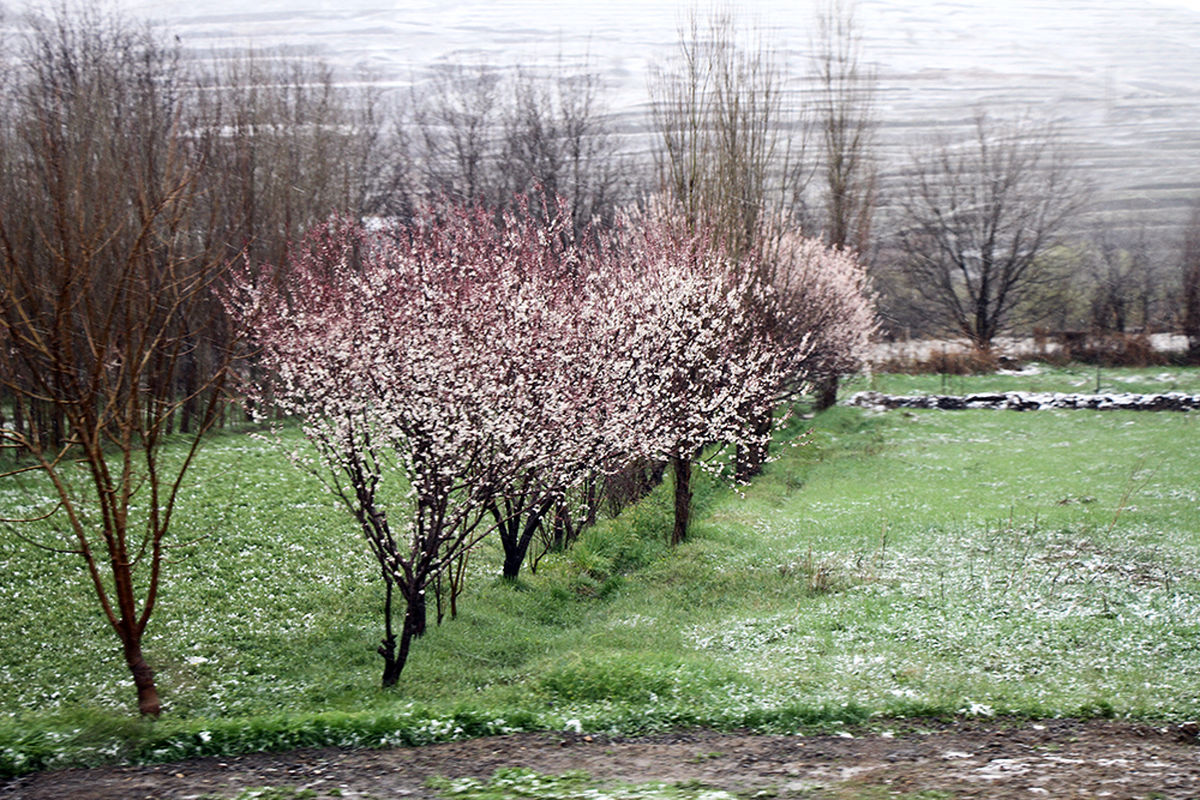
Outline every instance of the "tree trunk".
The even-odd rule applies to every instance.
[[[413,597],[409,602],[406,614],[406,627],[411,623],[411,636],[420,637],[426,632],[426,622],[427,618],[426,607],[426,597],[423,590],[415,593]]]
[[[504,561],[502,569],[503,579],[514,581],[518,578],[520,569],[525,559],[534,535],[544,516],[551,506],[553,501],[548,500],[527,512],[523,525],[519,516],[512,518],[501,526],[501,536],[504,552]]]
[[[819,379],[814,386],[815,392],[815,411],[823,411],[836,405],[839,381],[839,377],[835,372]]]
[[[381,684],[385,689],[396,685],[407,660],[413,638],[420,635],[425,623],[425,597],[423,591],[413,592],[411,596],[406,598],[406,610],[399,643],[399,648],[397,652],[395,637],[391,630],[390,619],[391,586],[389,582],[388,591],[388,624],[386,637],[378,651],[385,659],[385,667]]]
[[[514,538],[511,543],[505,541],[502,575],[503,579],[510,581],[514,581],[518,578],[521,565],[524,561],[527,547],[523,548],[519,546],[519,542]]]
[[[504,518],[498,508],[492,507],[492,513],[498,523],[498,529],[504,555],[502,570],[502,577],[507,580],[516,580],[525,557],[527,546],[522,548],[519,535],[520,520],[518,516],[514,515]]]
[[[135,634],[129,625],[122,621],[121,637],[124,657],[133,677],[138,696],[139,711],[142,715],[157,718],[161,712],[161,706],[152,670],[143,658],[140,643],[140,637]]]
[[[690,459],[672,455],[671,461],[674,475],[674,526],[671,539],[671,545],[679,545],[686,537],[690,516],[692,495],[691,486],[691,471],[692,467]]]
[[[197,355],[194,351],[188,355],[184,361],[180,392],[185,399],[180,410],[179,431],[184,434],[191,433],[193,429],[193,420],[196,414],[198,383],[198,368],[196,362]]]
[[[404,623],[401,634],[400,646],[394,662],[394,668],[393,683],[397,681],[406,662],[410,649],[412,639],[423,632],[425,621],[425,605],[423,593],[417,593],[417,601],[408,604]]]
[[[25,418],[23,413],[24,405],[22,398],[15,395],[13,397],[13,428],[18,434],[23,435],[26,433],[25,426]]]
[[[736,454],[736,479],[741,482],[745,482],[760,474],[769,455],[770,435],[774,420],[773,412],[766,412],[754,421],[754,432],[759,440],[752,445],[739,445]]]
[[[396,658],[396,641],[392,626],[393,580],[385,573],[385,602],[384,607],[385,635],[377,652],[384,658],[385,664],[382,680],[382,688],[389,688],[397,683],[400,671]]]

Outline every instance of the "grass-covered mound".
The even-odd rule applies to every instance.
[[[692,539],[674,551],[664,544],[670,529],[670,486],[585,533],[570,551],[547,559],[515,585],[498,580],[499,554],[487,547],[473,557],[459,615],[419,639],[397,690],[379,690],[382,587],[354,525],[313,480],[291,468],[277,450],[244,432],[215,436],[192,474],[177,520],[166,588],[148,631],[147,655],[157,670],[167,711],[158,723],[133,719],[131,684],[77,560],[33,550],[12,535],[0,535],[0,575],[4,576],[0,638],[0,774],[111,759],[155,759],[312,745],[381,746],[528,729],[572,729],[635,732],[685,725],[789,731],[802,726],[921,714],[1111,715],[1173,720],[1200,716],[1200,419],[1195,414],[1102,412],[869,412],[839,407],[815,418],[806,445],[775,448],[780,458],[743,495],[701,480]],[[32,502],[10,483],[0,486],[0,510],[19,513]],[[893,379],[941,392],[939,377]],[[1198,373],[1174,371],[1181,387]],[[1115,380],[1147,371],[1108,372]]]

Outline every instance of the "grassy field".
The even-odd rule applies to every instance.
[[[605,520],[516,586],[500,582],[498,553],[486,547],[474,557],[460,614],[419,639],[397,690],[378,689],[381,586],[354,525],[313,480],[292,469],[278,450],[243,432],[214,437],[192,474],[178,521],[166,588],[148,632],[147,657],[157,669],[166,710],[158,723],[133,719],[133,689],[80,566],[68,557],[35,552],[12,535],[0,534],[0,774],[112,759],[161,759],[317,744],[376,746],[529,729],[637,732],[690,724],[783,731],[919,715],[1118,715],[1173,721],[1200,716],[1200,422],[1196,414],[1070,411],[869,412],[839,407],[790,429],[813,428],[803,445],[777,447],[779,458],[743,495],[701,480],[692,539],[673,552],[662,543],[669,532],[669,485],[616,520]],[[1105,370],[1114,385],[1197,388],[1200,371]],[[1011,388],[1054,390],[1095,370],[993,378],[965,391]],[[882,376],[856,381],[894,392],[941,391],[941,377]],[[34,499],[10,483],[0,485],[0,510],[30,510]]]

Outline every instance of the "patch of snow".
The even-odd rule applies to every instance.
[[[979,768],[974,771],[974,777],[980,780],[992,781],[1029,773],[1032,768],[1032,759],[1010,758],[998,758]]]

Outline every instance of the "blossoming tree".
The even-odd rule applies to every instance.
[[[286,286],[270,280],[270,269],[246,269],[230,292],[230,308],[257,341],[269,380],[256,394],[299,418],[320,459],[308,464],[355,515],[380,566],[386,588],[383,684],[395,684],[407,658],[412,638],[424,631],[424,592],[442,572],[493,530],[499,529],[509,563],[519,565],[525,531],[534,529],[555,499],[605,453],[616,452],[622,431],[601,392],[604,384],[585,367],[597,357],[587,324],[594,316],[572,310],[584,277],[564,216],[545,224],[520,210],[498,219],[477,208],[423,214],[413,225],[371,232],[353,223],[333,222],[312,232],[289,266]],[[391,624],[392,590],[399,592],[406,609],[398,643]]]
[[[785,403],[828,382],[828,377],[856,372],[864,364],[871,338],[877,327],[874,298],[864,266],[850,250],[827,246],[819,240],[805,236],[784,217],[764,227],[757,260],[761,279],[771,287],[770,301],[760,306],[758,324],[771,331],[784,362],[774,403]],[[738,452],[737,477],[746,481],[760,471],[768,455],[769,437],[760,437],[761,448],[757,443]],[[758,421],[755,429],[760,435],[769,432],[772,420],[769,414]]]
[[[489,533],[496,530],[504,551],[503,575],[516,578],[534,534],[576,485],[642,457],[671,461],[675,476],[675,524],[671,541],[683,541],[689,524],[691,465],[710,443],[764,450],[772,429],[761,425],[807,365],[841,357],[849,339],[817,328],[835,325],[820,313],[845,316],[847,307],[822,289],[833,254],[790,239],[785,273],[795,286],[774,279],[752,255],[734,259],[713,236],[684,226],[660,210],[628,218],[617,231],[598,240],[577,241],[565,207],[534,214],[521,205],[499,217],[480,208],[445,207],[420,214],[408,225],[373,230],[337,220],[312,231],[281,274],[264,267],[244,269],[229,293],[229,307],[261,348],[260,364],[270,378],[255,396],[299,417],[320,458],[303,464],[322,478],[358,520],[385,582],[384,685],[396,684],[414,638],[424,631],[424,591]],[[399,642],[390,622],[393,590],[405,601]]]
[[[675,479],[675,521],[670,541],[678,544],[686,535],[690,514],[692,464],[706,445],[759,446],[771,431],[757,432],[752,422],[770,413],[789,358],[780,346],[790,344],[758,323],[756,310],[773,302],[774,292],[753,269],[744,269],[711,234],[682,225],[669,214],[653,208],[648,214],[628,219],[612,240],[602,274],[609,283],[608,298],[616,306],[611,313],[626,320],[621,364],[628,364],[629,395],[640,400],[641,454],[670,461]],[[807,346],[801,341],[793,348],[802,352]]]

